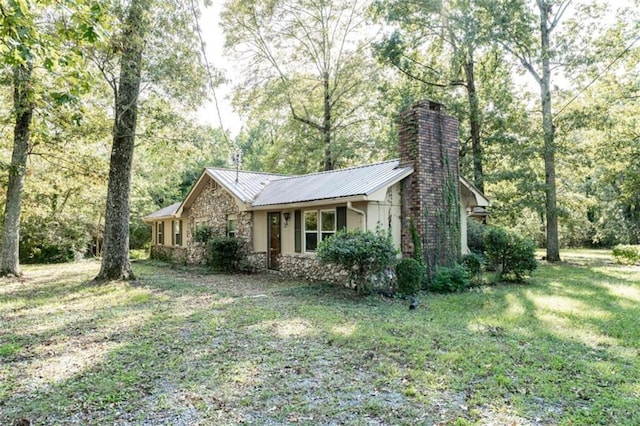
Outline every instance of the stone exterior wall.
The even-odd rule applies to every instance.
[[[421,237],[424,261],[430,276],[434,273],[436,265],[450,265],[460,257],[459,181],[457,132],[458,124],[456,119],[445,114],[445,106],[429,101],[421,101],[416,103],[399,117],[399,150],[401,166],[412,166],[415,172],[403,182],[402,203],[402,251],[404,256],[411,256],[414,250],[410,229],[411,221]]]
[[[241,212],[235,198],[213,180],[209,180],[205,187],[196,199],[187,212],[188,218],[186,226],[186,239],[188,250],[188,263],[197,264],[204,262],[205,247],[204,243],[196,242],[194,237],[196,228],[196,222],[204,222],[213,229],[214,233],[222,236],[226,235],[228,215],[236,215],[236,237],[251,250],[253,234],[252,217],[252,212]]]
[[[314,256],[304,255],[285,255],[280,257],[280,272],[290,276],[304,279],[308,281],[320,281],[329,282],[346,286],[350,286],[348,271],[341,267],[336,265],[331,265],[323,264],[319,259]]]
[[[163,246],[161,245],[152,245],[150,251],[150,258],[155,259],[177,263],[188,263],[188,251],[186,247]]]

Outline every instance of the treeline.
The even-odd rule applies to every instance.
[[[491,221],[534,238],[539,246],[546,246],[555,220],[559,246],[609,246],[640,242],[640,16],[632,1],[612,6],[603,1],[401,1],[325,0],[227,1],[221,20],[226,38],[226,54],[242,73],[234,77],[234,106],[245,120],[243,130],[233,139],[226,132],[196,123],[194,113],[224,76],[204,65],[193,2],[149,0],[150,20],[143,55],[130,202],[130,247],[141,248],[150,242],[150,229],[142,221],[143,216],[182,198],[205,166],[232,166],[233,155],[241,151],[243,169],[287,173],[314,172],[396,157],[395,116],[414,101],[426,98],[442,103],[461,122],[459,133],[462,172],[493,200]],[[122,37],[128,2],[2,2],[0,32],[0,127],[1,207],[4,213],[10,176],[24,176],[19,239],[21,262],[64,261],[80,256],[99,254],[103,241],[107,188]],[[16,118],[16,67],[31,66],[29,105],[33,107],[25,170],[12,166]]]

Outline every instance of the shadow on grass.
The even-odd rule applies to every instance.
[[[3,359],[0,399],[0,424],[26,418],[37,424],[62,423],[177,424],[211,423],[222,424],[252,423],[353,424],[428,424],[453,422],[510,424],[587,423],[639,424],[635,410],[640,372],[637,359],[638,341],[634,339],[639,311],[610,289],[620,285],[638,289],[638,283],[603,272],[564,265],[541,268],[529,286],[498,286],[455,295],[425,295],[418,310],[409,312],[404,301],[357,297],[349,290],[329,286],[280,281],[273,277],[217,276],[211,283],[201,276],[148,264],[139,271],[140,281],[134,286],[113,288],[124,294],[112,304],[96,302],[85,318],[72,318],[44,333],[28,333],[30,343],[43,345],[45,340],[56,336],[72,348],[66,377],[30,386],[29,377],[50,360],[45,353],[37,359]],[[72,287],[78,295],[52,293],[51,304],[61,297],[72,301],[84,297],[83,286]],[[80,362],[82,343],[97,345],[95,356]],[[615,331],[635,327],[628,336]]]

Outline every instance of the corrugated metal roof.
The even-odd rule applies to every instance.
[[[182,203],[178,202],[163,208],[157,211],[150,214],[143,219],[147,220],[151,220],[165,218],[173,217]]]
[[[265,173],[241,171],[237,172],[235,170],[227,169],[207,168],[206,172],[234,195],[244,202],[249,203],[256,198],[261,191],[272,181],[276,179],[286,178],[286,175],[280,175]],[[239,180],[236,183],[236,173]]]
[[[272,181],[258,194],[252,205],[254,207],[312,201],[362,195],[369,195],[381,188],[397,181],[407,176],[414,170],[410,167],[399,167],[399,160],[394,160],[385,162],[350,168],[306,175],[281,178]]]

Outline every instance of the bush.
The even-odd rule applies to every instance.
[[[640,247],[631,245],[617,245],[612,249],[612,254],[618,264],[628,264],[632,265],[636,263],[640,258]]]
[[[206,260],[206,264],[213,269],[219,271],[224,271],[228,272],[236,270],[237,265],[242,256],[240,243],[237,239],[228,237],[213,237],[207,241]]]
[[[425,275],[423,266],[416,260],[412,258],[402,258],[395,267],[398,290],[401,294],[412,295],[417,293],[421,289],[423,277]]]
[[[474,252],[463,256],[461,263],[462,265],[467,271],[471,280],[479,279],[481,275],[484,261],[482,257]]]
[[[199,225],[201,226],[196,227],[194,234],[194,242],[207,243],[215,234],[213,228],[209,226],[203,225]]]
[[[349,231],[341,230],[332,237],[322,240],[318,245],[316,254],[324,263],[331,263],[343,266],[349,271],[351,280],[356,283],[356,288],[359,293],[369,293],[373,290],[375,277],[386,276],[382,273],[391,267],[396,259],[396,251],[388,233],[357,230]]]
[[[70,220],[53,220],[34,217],[24,219],[20,227],[19,256],[20,262],[25,264],[50,263],[62,263],[77,260],[86,252],[90,239],[87,226],[81,223]]]
[[[462,265],[457,264],[451,267],[447,267],[441,266],[436,268],[436,273],[433,281],[429,284],[429,289],[436,292],[445,293],[459,292],[464,290],[469,287],[470,284],[468,272]]]
[[[467,222],[467,244],[471,252],[483,256],[485,251],[485,247],[484,238],[487,228],[487,226],[473,219],[469,218]]]
[[[535,245],[533,241],[517,234],[498,227],[490,228],[486,234],[484,239],[487,258],[500,274],[500,278],[503,279],[522,281],[523,277],[526,272],[530,273],[537,268],[537,263],[535,259]]]

